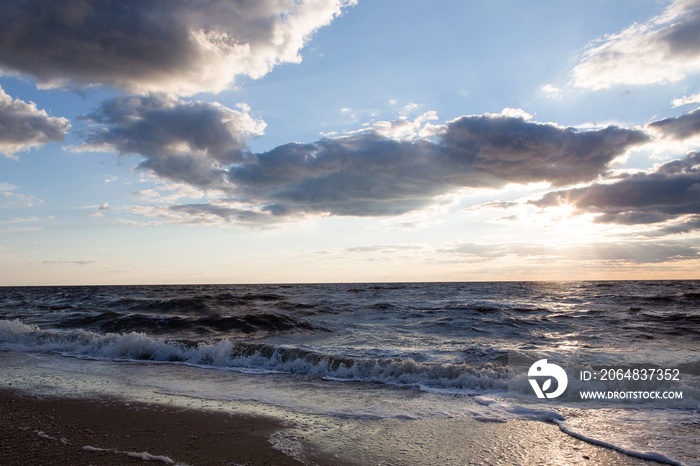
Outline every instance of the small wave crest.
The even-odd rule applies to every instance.
[[[137,313],[126,315],[111,311],[88,314],[81,313],[70,317],[65,317],[56,323],[55,327],[67,329],[93,329],[105,332],[144,332],[162,334],[183,331],[202,334],[207,333],[213,333],[217,334],[235,332],[247,334],[258,332],[269,332],[304,331],[325,330],[289,316],[263,312],[245,314],[240,316],[229,316],[211,315],[191,317],[178,315],[152,315]]]
[[[411,358],[362,358],[325,353],[319,350],[259,343],[235,342],[227,339],[211,342],[157,339],[140,332],[98,334],[87,330],[77,329],[60,332],[45,331],[35,326],[27,325],[18,320],[0,320],[0,350],[43,352],[57,353],[68,356],[120,360],[133,360],[178,363],[203,367],[225,369],[251,373],[269,372],[294,374],[338,380],[350,380],[434,389],[454,390],[465,393],[507,389],[507,368],[501,364],[490,362],[474,364],[469,362],[457,363],[418,362]]]

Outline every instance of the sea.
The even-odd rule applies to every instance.
[[[105,286],[0,287],[0,375],[0,384],[46,393],[123,394],[140,392],[189,400],[188,404],[207,407],[226,401],[304,416],[334,419],[424,421],[465,417],[486,424],[531,421],[556,425],[566,436],[619,451],[626,455],[671,464],[700,464],[700,281],[569,281],[561,282],[379,283],[323,284]],[[540,399],[534,392],[533,377],[521,366],[544,359],[562,368],[568,375],[565,397]],[[624,392],[613,399],[585,401],[572,396],[584,390]],[[672,399],[647,398],[643,393],[675,393]],[[295,448],[294,438],[280,439],[280,448]],[[538,385],[546,392],[551,383]]]

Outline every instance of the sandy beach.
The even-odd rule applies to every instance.
[[[559,285],[520,283],[255,286],[91,287],[5,288],[0,326],[0,464],[240,464],[341,464],[399,466],[510,464],[597,465],[677,464],[698,465],[696,392],[695,283],[590,283]],[[568,393],[590,390],[574,369],[599,358],[601,341],[615,350],[608,361],[663,364],[671,348],[680,379],[665,384],[646,382],[645,388],[679,391],[678,406],[653,403],[584,404],[571,400],[539,400],[532,392],[526,366],[542,357],[521,348],[546,349],[553,344],[569,345],[555,361],[568,371]],[[230,326],[256,324],[261,329],[242,335]],[[627,351],[633,341],[645,341],[645,353]],[[683,311],[670,320],[664,317],[670,303]],[[562,311],[560,301],[581,302]],[[679,321],[689,324],[683,336],[678,334]],[[526,358],[523,368],[511,355]],[[650,325],[656,330],[654,339],[647,338]],[[628,311],[643,303],[647,311]],[[543,337],[542,321],[552,333]],[[589,311],[593,300],[598,311]]]
[[[51,464],[94,465],[137,464],[145,460],[156,464],[224,465],[232,464],[267,465],[292,465],[301,463],[273,448],[268,439],[271,434],[282,427],[279,421],[266,418],[171,408],[143,403],[132,403],[110,399],[79,399],[41,398],[19,394],[10,390],[2,390],[0,394],[0,461],[3,465]]]
[[[525,466],[700,466],[700,16],[700,0],[553,1],[259,0],[0,0],[0,466],[84,465]]]
[[[376,449],[384,449],[381,464],[409,465],[420,458],[420,464],[521,464],[613,464],[630,465],[659,464],[629,456],[568,437],[555,426],[547,423],[486,423],[468,419],[437,420],[425,422],[370,422],[361,430],[351,429],[344,436],[330,435],[314,446],[305,442],[301,462],[294,458],[294,450],[284,453],[273,448],[270,437],[286,428],[284,422],[272,418],[188,409],[108,398],[98,399],[39,397],[4,388],[0,393],[0,463],[7,465],[82,465],[153,464],[208,465],[284,465],[307,464],[317,465],[370,464],[377,460]]]

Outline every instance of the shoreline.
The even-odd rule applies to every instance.
[[[298,465],[303,463],[273,448],[269,438],[272,434],[286,428],[281,421],[265,417],[177,408],[142,402],[130,402],[113,398],[101,398],[97,399],[46,397],[27,394],[13,389],[3,388],[0,392],[0,463],[7,465],[38,464],[106,465],[123,464],[138,464],[146,460],[153,464],[222,465]],[[311,460],[318,465],[337,464],[337,459],[314,456]]]
[[[617,451],[569,437],[553,424],[533,421],[518,421],[501,424],[464,418],[411,421],[386,420],[366,423],[362,429],[345,430],[343,437],[317,438],[315,442],[304,434],[287,436],[296,426],[278,418],[171,406],[111,397],[77,398],[38,395],[13,388],[0,388],[0,463],[8,466],[29,464],[46,465],[93,465],[98,466],[136,464],[211,465],[245,466],[272,465],[289,466],[302,464],[322,466],[330,465],[375,464],[379,458],[382,464],[407,465],[420,458],[420,464],[481,464],[485,461],[517,461],[522,464],[537,464],[548,460],[556,464],[587,464],[654,465],[659,463],[626,455]],[[286,438],[302,440],[284,443]],[[383,454],[377,455],[376,448],[382,448]],[[277,439],[277,450],[271,443]]]

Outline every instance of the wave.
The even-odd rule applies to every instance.
[[[694,314],[679,312],[666,312],[658,314],[646,313],[642,312],[637,315],[644,319],[644,324],[652,324],[655,332],[662,332],[671,335],[677,335],[700,334],[700,314]]]
[[[208,314],[228,314],[251,311],[261,308],[290,307],[286,295],[250,290],[233,291],[192,287],[179,288],[127,287],[101,288],[83,287],[35,288],[29,287],[19,290],[10,288],[2,290],[2,303],[0,314],[6,316],[13,312],[34,312],[61,315],[72,312],[105,312],[110,311],[128,313],[201,316]]]
[[[54,324],[55,327],[65,329],[96,329],[106,332],[129,332],[133,331],[160,334],[182,331],[199,334],[212,333],[218,334],[236,332],[247,334],[258,332],[281,332],[297,330],[305,331],[326,330],[306,322],[289,317],[271,313],[255,313],[238,316],[208,316],[190,317],[178,315],[168,316],[140,314],[140,313],[125,315],[112,311],[107,311],[96,314],[77,314],[63,318]]]
[[[112,307],[129,311],[146,312],[175,313],[200,314],[216,309],[227,309],[242,307],[258,303],[285,302],[284,296],[270,293],[253,293],[237,294],[229,292],[216,293],[182,297],[178,296],[159,299],[151,297],[126,297],[107,303]]]
[[[31,325],[27,325],[18,320],[0,320],[0,350],[58,353],[63,355],[101,359],[147,361],[184,364],[202,367],[224,369],[253,373],[273,372],[295,374],[337,380],[349,380],[433,389],[454,390],[461,393],[471,393],[492,390],[507,390],[507,369],[503,364],[490,362],[472,364],[468,363],[440,363],[418,362],[411,358],[366,358],[336,355],[299,347],[279,346],[261,343],[234,342],[226,338],[215,342],[157,339],[140,332],[99,334],[87,330],[77,329],[60,332],[47,331]]]

